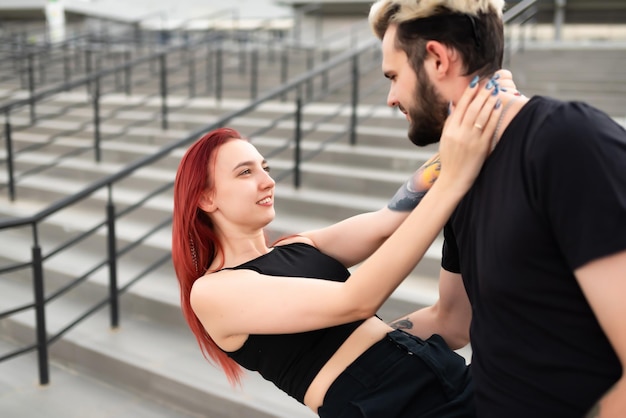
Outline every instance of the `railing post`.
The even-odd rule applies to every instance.
[[[281,71],[280,75],[281,79],[281,84],[285,84],[287,82],[288,74],[289,57],[288,52],[288,48],[285,44],[282,49],[281,54]],[[282,101],[286,101],[287,95],[285,92],[281,97]]]
[[[67,84],[69,83],[71,77],[70,64],[70,59],[68,55],[68,49],[69,47],[67,43],[64,43],[63,48],[63,63],[64,83]]]
[[[132,66],[130,65],[131,57],[131,51],[127,49],[124,53],[125,67],[125,89],[126,95],[130,96],[131,95],[132,87]]]
[[[35,103],[34,96],[35,92],[34,69],[34,54],[29,52],[28,57],[28,86],[30,98],[30,116],[31,124],[34,124],[36,120],[35,111]]]
[[[107,244],[109,271],[109,283],[110,305],[110,312],[111,328],[119,328],[119,303],[117,277],[117,255],[116,242],[115,219],[115,207],[112,198],[112,185],[109,184],[109,196],[106,209],[107,213],[107,225],[108,235]]]
[[[555,11],[554,20],[555,34],[554,41],[562,41],[562,30],[565,20],[565,14],[566,0],[555,0]]]
[[[12,127],[10,121],[10,110],[7,110],[5,114],[5,129],[6,145],[7,159],[8,183],[9,197],[11,201],[15,201],[15,190],[14,173],[12,141]]]
[[[39,381],[41,385],[47,385],[49,382],[49,371],[47,337],[45,310],[45,298],[43,274],[43,261],[41,249],[35,237],[32,249],[33,283],[36,320],[36,331],[39,374]]]
[[[162,129],[167,131],[168,127],[167,112],[168,112],[167,103],[167,66],[166,53],[162,52],[159,56],[160,68],[160,84],[161,102]]]
[[[246,71],[247,63],[247,51],[248,43],[243,40],[244,39],[238,38],[237,40],[238,42],[239,48],[239,61],[238,65],[239,73],[240,75],[244,75]]]
[[[258,63],[259,59],[257,47],[253,47],[251,51],[251,97],[253,100],[257,98],[258,92],[258,87],[259,67]]]
[[[44,85],[46,81],[46,62],[49,57],[47,57],[49,49],[49,43],[44,46],[42,50],[39,50],[37,55],[38,59],[39,77],[39,84]],[[44,59],[44,54],[46,56]]]
[[[117,69],[114,74],[115,86],[114,90],[117,92],[121,90],[122,90],[122,81],[121,81],[123,70],[121,70]],[[117,53],[113,52],[115,53],[112,53],[112,58],[114,62],[114,66],[117,67],[115,68],[120,67],[120,61],[123,61],[123,57],[122,54]]]
[[[29,51],[19,51],[19,56],[16,62],[18,65],[18,71],[20,82],[20,89],[28,89],[28,61]],[[26,65],[25,63],[26,60]]]
[[[92,73],[92,69],[91,48],[87,47],[84,58],[85,72],[87,76],[91,75]],[[91,93],[91,83],[90,79],[86,82],[87,94]]]
[[[100,98],[100,77],[98,76],[95,80],[95,87],[93,93],[93,103],[94,117],[93,121],[94,129],[94,147],[95,161],[100,163],[101,159],[101,149],[100,142],[101,144],[100,121],[100,106],[99,102]]]
[[[206,78],[205,83],[206,83],[205,90],[206,94],[210,94],[213,88],[212,81],[213,83],[213,72],[211,64],[214,60],[214,50],[210,42],[207,46],[206,58],[205,67],[205,73]]]
[[[195,97],[196,89],[196,79],[195,56],[195,49],[187,47],[188,70],[189,70],[188,76],[189,78],[189,97]]]
[[[295,128],[295,132],[294,139],[295,137],[294,158],[294,186],[297,190],[301,184],[301,147],[302,125],[301,127],[302,119],[302,100],[299,94],[296,99]]]
[[[328,91],[329,83],[329,74],[328,70],[323,72],[322,77],[322,89],[323,93]],[[322,53],[322,58],[323,62],[327,62],[329,60],[330,56],[330,52],[328,49],[324,49]]]
[[[352,59],[352,95],[350,127],[350,144],[355,146],[357,138],[356,132],[357,120],[358,100],[359,78],[358,55],[355,55]]]
[[[310,71],[314,68],[315,60],[314,54],[315,52],[313,48],[309,48],[308,50],[307,48],[307,71]],[[313,79],[312,77],[308,79],[306,90],[306,95],[307,99],[311,99],[313,95]]]
[[[216,73],[215,90],[216,101],[221,101],[222,96],[223,80],[223,49],[222,42],[218,46],[216,53]]]

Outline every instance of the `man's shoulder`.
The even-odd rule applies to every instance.
[[[543,121],[554,124],[560,128],[571,128],[578,125],[586,125],[590,121],[595,121],[597,124],[603,121],[611,121],[611,118],[603,111],[586,102],[573,100],[567,101],[545,96],[533,96],[526,105],[529,111],[527,113],[535,121]]]

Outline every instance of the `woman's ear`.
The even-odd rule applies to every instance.
[[[215,204],[211,193],[207,191],[205,191],[201,194],[200,199],[198,204],[199,208],[205,212],[210,213],[214,212],[217,208]]]

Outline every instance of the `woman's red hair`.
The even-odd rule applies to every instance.
[[[195,280],[204,275],[207,269],[221,250],[221,246],[213,229],[211,220],[198,206],[202,193],[213,186],[209,166],[216,151],[220,146],[232,139],[242,137],[237,131],[227,128],[220,128],[205,134],[189,147],[179,164],[174,185],[174,200],[172,230],[172,260],[180,286],[181,306],[184,317],[196,338],[205,358],[219,365],[224,371],[230,383],[234,385],[239,383],[243,374],[242,368],[219,348],[206,331],[192,309],[190,301],[190,293]]]

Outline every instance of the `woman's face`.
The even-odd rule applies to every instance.
[[[208,192],[202,200],[200,206],[212,218],[216,225],[223,229],[228,225],[243,227],[252,231],[264,227],[272,221],[275,215],[274,204],[274,195],[275,181],[269,176],[269,167],[266,161],[253,145],[243,139],[234,139],[225,143],[217,149],[213,164],[209,165],[208,169],[213,171],[213,190]]]

